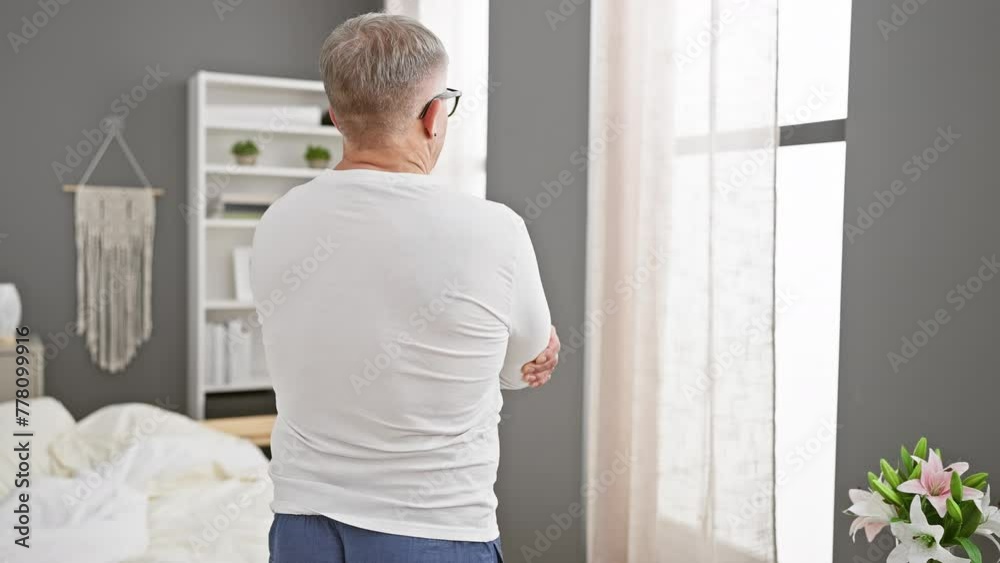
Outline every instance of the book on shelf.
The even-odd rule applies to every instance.
[[[246,382],[253,379],[252,374],[252,334],[247,323],[242,320],[233,320],[226,323],[227,361],[227,380],[230,384]]]
[[[250,264],[252,248],[248,246],[241,246],[233,249],[233,264],[234,290],[237,301],[248,303],[253,302],[252,288],[250,280],[251,266]]]
[[[253,360],[253,333],[249,324],[244,320],[236,319],[224,323],[214,322],[207,323],[204,340],[206,349],[206,366],[204,384],[212,387],[244,384],[262,380],[254,369]]]

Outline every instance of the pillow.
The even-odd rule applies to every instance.
[[[17,448],[20,441],[30,439],[30,469],[32,477],[58,473],[49,454],[50,444],[62,434],[72,429],[76,421],[62,403],[51,397],[37,397],[29,400],[29,416],[30,426],[23,428],[15,424],[17,406],[16,401],[0,402],[0,473],[3,477],[0,481],[0,497],[5,496],[13,486],[19,462]],[[33,437],[19,439],[12,434],[24,431],[34,432]]]

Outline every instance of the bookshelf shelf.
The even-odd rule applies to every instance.
[[[236,384],[210,385],[205,386],[204,391],[207,394],[211,394],[216,395],[221,394],[250,392],[272,390],[273,386],[269,380],[259,381],[252,380]]]
[[[342,137],[340,131],[331,126],[282,126],[280,125],[272,127],[267,125],[263,126],[250,123],[215,121],[207,124],[207,128],[211,131],[254,132],[265,130],[278,135],[294,135],[310,137]]]
[[[206,219],[205,224],[206,228],[213,229],[254,229],[259,222],[259,220],[253,219],[241,219],[219,218],[212,218],[210,219]]]
[[[251,311],[255,309],[255,305],[251,302],[245,302],[233,300],[216,300],[214,301],[206,301],[205,305],[205,309],[209,311]]]
[[[237,297],[237,286],[245,267],[246,250],[260,221],[255,217],[290,189],[323,173],[323,169],[307,168],[304,156],[307,145],[320,144],[330,149],[335,163],[342,153],[343,137],[336,128],[319,124],[327,102],[322,83],[318,81],[199,71],[188,80],[189,109],[188,202],[198,202],[189,222],[189,346],[188,371],[189,415],[196,419],[204,419],[207,401],[230,394],[272,389],[265,362],[259,324],[252,321],[255,307],[247,295],[245,280]],[[256,166],[235,165],[229,150],[236,141],[253,140],[261,150]],[[233,353],[232,343],[239,340],[245,345]],[[207,209],[214,208],[210,218]],[[268,413],[246,412],[251,415]]]
[[[324,169],[316,169],[301,167],[255,166],[243,166],[232,164],[209,164],[205,168],[207,174],[215,175],[236,176],[254,176],[284,178],[296,178],[307,179],[317,177]]]

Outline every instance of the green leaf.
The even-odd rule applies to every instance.
[[[901,508],[905,509],[905,503],[896,491],[885,484],[873,473],[869,471],[868,476],[869,483],[873,491],[875,491],[882,495],[885,499]]]
[[[920,478],[922,470],[922,465],[915,463],[914,469],[910,472],[909,479],[911,480]]]
[[[921,437],[917,443],[913,451],[913,455],[923,460],[927,460],[927,452],[928,446],[926,437]]]
[[[913,470],[914,463],[910,453],[905,446],[901,446],[900,453],[902,467],[904,475],[909,475]]]
[[[935,451],[938,457],[939,458],[943,460],[943,455],[940,449],[941,448],[935,448]]]
[[[989,477],[988,473],[977,473],[967,477],[964,481],[964,485],[969,487],[984,490]]]
[[[880,461],[880,465],[883,475],[890,486],[895,489],[903,482],[896,470],[890,465],[888,461],[883,458]]]
[[[960,529],[960,523],[950,518],[946,518],[943,524],[944,528],[944,532],[940,541],[941,546],[950,546],[954,545]]]
[[[963,486],[960,475],[956,471],[952,471],[950,488],[951,492],[951,498],[956,502],[961,502],[963,499]]]
[[[982,515],[975,501],[970,501],[961,502],[963,520],[963,524],[958,534],[959,537],[971,537],[982,522]]]
[[[946,503],[947,507],[947,512],[950,517],[960,525],[963,521],[963,517],[961,509],[956,501],[952,498],[948,498]]]
[[[958,538],[958,541],[966,551],[966,553],[973,563],[982,563],[982,555],[980,549],[968,538]]]

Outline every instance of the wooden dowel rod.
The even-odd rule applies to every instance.
[[[147,189],[142,187],[129,187],[107,186],[86,186],[86,188],[92,189],[115,188],[134,190],[142,190]],[[79,185],[63,185],[63,191],[67,193],[74,193],[78,191]],[[155,197],[160,197],[165,194],[165,190],[161,188],[151,188]]]

